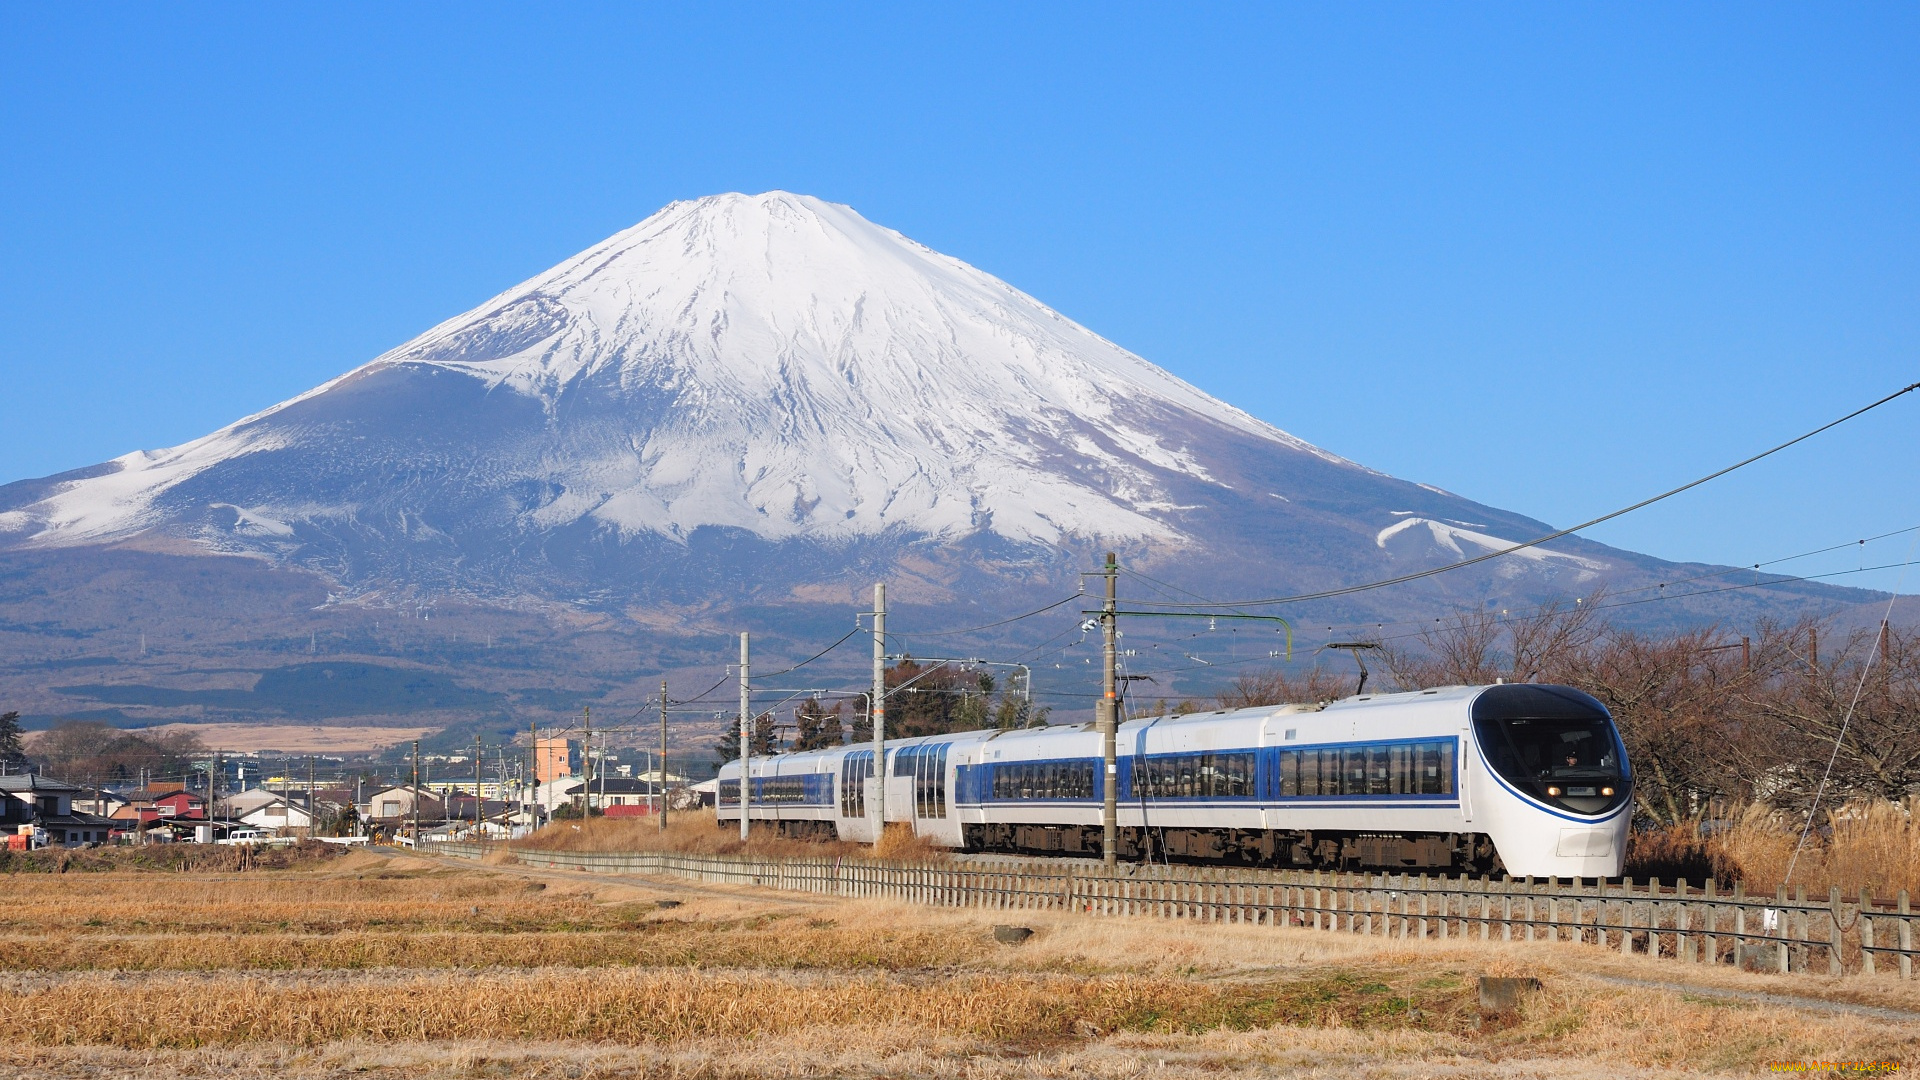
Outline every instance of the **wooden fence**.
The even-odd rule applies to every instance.
[[[1769,971],[1914,975],[1914,921],[1907,892],[1888,903],[1869,894],[1808,899],[1803,889],[1764,898],[1677,883],[1600,883],[1321,871],[1279,871],[1127,864],[1110,874],[1097,867],[1021,859],[921,864],[834,858],[771,858],[655,852],[569,852],[515,848],[512,854],[524,865],[592,872],[672,876],[705,883],[744,885],[845,897],[883,897],[924,904],[1003,911],[1040,910],[1296,927],[1395,938],[1578,942],[1691,963],[1733,963]],[[476,845],[443,843],[429,849],[473,859],[482,853]]]

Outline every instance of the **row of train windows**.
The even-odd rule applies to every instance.
[[[1188,754],[1144,758],[1133,771],[1133,794],[1135,798],[1188,798],[1254,797],[1256,793],[1255,752],[1241,752]]]
[[[768,803],[781,804],[802,803],[807,801],[806,776],[792,776],[790,777],[772,777],[756,779],[754,786],[755,803]]]
[[[1096,763],[1089,761],[1052,761],[1004,764],[995,766],[992,771],[991,794],[992,799],[1091,799],[1100,793],[1095,790]]]
[[[1266,789],[1281,798],[1366,795],[1446,795],[1454,793],[1454,740],[1429,741],[1279,751],[1277,792],[1270,778]],[[1254,751],[1151,756],[1135,760],[1129,799],[1254,798],[1260,794]],[[1097,761],[1071,760],[1012,763],[992,766],[990,797],[996,800],[1092,799],[1099,797]],[[910,747],[893,754],[893,775],[914,777],[915,816],[934,819],[946,817],[946,772],[950,743]],[[857,751],[842,760],[839,804],[842,817],[865,817],[865,784],[874,774],[872,751]],[[771,777],[755,781],[756,803],[806,803],[805,777]],[[723,780],[718,791],[720,803],[738,803],[738,780]]]
[[[753,782],[754,803],[796,804],[808,802],[807,777],[803,776],[755,778]],[[716,793],[719,805],[738,805],[740,788],[738,779],[721,780]]]
[[[1280,773],[1279,796],[1284,797],[1351,795],[1441,795],[1454,793],[1454,744],[1452,740],[1429,741],[1282,751],[1279,756]]]

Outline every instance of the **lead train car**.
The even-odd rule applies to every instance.
[[[1630,821],[1632,775],[1611,716],[1598,701],[1571,687],[1507,684],[1356,697],[1325,704],[1272,706],[1138,719],[1123,723],[1118,736],[1118,817],[1120,856],[1300,867],[1445,868],[1541,877],[1618,877]],[[885,815],[941,846],[976,851],[1095,855],[1101,848],[1100,741],[1092,724],[890,740],[886,745]],[[865,842],[873,840],[874,753],[869,745],[753,758],[751,815],[792,836]],[[717,810],[723,826],[738,827],[740,765],[736,759],[721,767]]]

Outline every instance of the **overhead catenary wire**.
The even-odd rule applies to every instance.
[[[1791,555],[1732,567],[1688,578],[1607,592],[1608,597],[1630,596],[1636,593],[1665,589],[1698,581],[1756,570],[1760,568],[1855,547],[1920,530],[1920,524]],[[1719,593],[1805,581],[1812,581],[1910,566],[1907,562],[1894,562],[1816,574],[1792,575],[1783,574],[1769,580],[1743,583],[1719,589],[1701,589],[1688,592],[1663,593],[1646,599],[1624,600],[1596,606],[1595,611],[1670,600],[1709,596]],[[1338,623],[1354,636],[1389,627],[1424,625],[1440,620],[1423,618],[1385,622]],[[1421,633],[1417,631],[1410,635],[1369,635],[1372,640],[1395,640]],[[1327,626],[1329,634],[1334,632],[1334,626]]]
[[[806,659],[787,668],[763,674],[751,675],[752,680],[760,680],[787,674],[806,666],[822,658],[856,635],[862,632],[863,627],[857,626],[837,640]]]
[[[1036,609],[1004,619],[974,627],[952,630],[919,632],[895,635],[903,639],[907,638],[960,636],[1014,623],[1053,610],[1080,598],[1084,594],[1083,590]]]

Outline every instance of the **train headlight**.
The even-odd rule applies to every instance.
[[[1559,797],[1562,793],[1562,789],[1558,786],[1550,786],[1546,789],[1548,795],[1551,797]]]
[[[1603,796],[1612,797],[1615,793],[1615,788],[1608,786],[1601,788],[1601,793]]]

